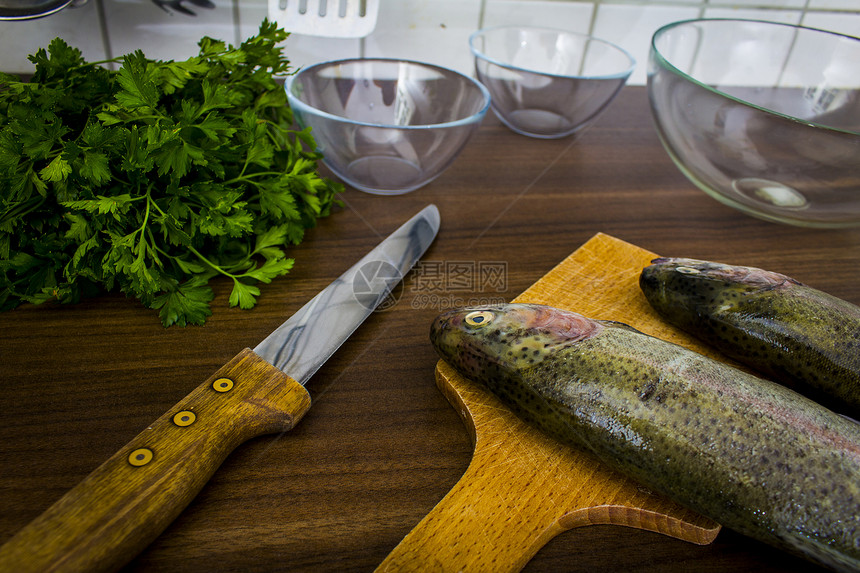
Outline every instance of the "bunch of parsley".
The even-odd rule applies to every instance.
[[[288,73],[289,63],[278,46],[288,34],[264,20],[258,34],[236,48],[207,37],[199,41],[199,55],[184,61],[154,61],[137,51],[114,61],[121,66],[115,72],[84,60],[80,52],[58,38],[29,58],[36,66],[30,82],[0,73],[0,311],[13,308],[24,302],[78,302],[83,296],[116,289],[158,311],[163,325],[202,324],[211,313],[212,290],[206,285],[212,277],[223,275],[234,281],[228,304],[246,309],[255,306],[258,286],[288,272],[294,261],[286,256],[285,247],[300,242],[305,230],[330,211],[342,186],[319,176],[314,142],[308,130],[292,131],[293,116],[277,76]]]

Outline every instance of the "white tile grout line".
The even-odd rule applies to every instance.
[[[234,46],[240,46],[243,40],[241,29],[241,22],[239,0],[232,0],[231,4],[232,6],[232,17],[234,33]]]
[[[598,14],[600,7],[600,1],[594,3],[592,7],[588,30],[587,31],[588,35],[593,36],[596,25]]]
[[[96,0],[95,4],[102,44],[102,47],[105,52],[105,60],[112,60],[114,57],[113,50],[110,39],[103,0]],[[110,63],[107,67],[112,70],[116,70],[116,64]]]

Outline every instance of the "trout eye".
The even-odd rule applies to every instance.
[[[489,311],[472,311],[463,318],[466,324],[473,327],[480,327],[491,322],[494,318],[494,314]]]

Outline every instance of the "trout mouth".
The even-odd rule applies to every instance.
[[[475,335],[476,328],[469,328],[468,316],[471,309],[454,309],[439,315],[432,324],[430,332],[430,340],[437,354],[450,366],[467,378],[479,381],[497,366],[494,354],[487,346],[487,340]]]

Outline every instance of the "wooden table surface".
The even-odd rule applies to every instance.
[[[321,222],[292,253],[297,263],[292,273],[265,287],[257,308],[247,311],[227,308],[228,283],[216,281],[215,313],[204,327],[162,329],[155,313],[120,295],[107,295],[72,306],[27,306],[0,315],[0,543],[5,541],[239,351],[252,346],[410,216],[432,201],[441,209],[442,229],[422,262],[423,276],[408,275],[395,306],[372,315],[307,385],[315,404],[293,432],[255,439],[238,448],[181,516],[143,553],[132,559],[125,571],[372,571],[457,481],[469,463],[472,449],[467,429],[434,384],[435,354],[427,339],[430,322],[443,307],[484,299],[511,300],[599,231],[661,254],[711,259],[773,269],[855,303],[860,303],[860,230],[812,230],[778,225],[751,218],[711,200],[683,177],[662,148],[653,127],[644,87],[627,87],[600,120],[578,140],[534,140],[509,132],[491,113],[460,156],[442,176],[424,188],[403,196],[381,197],[347,189],[344,208]],[[652,533],[615,526],[593,526],[565,532],[543,547],[525,571],[808,571],[808,564],[725,529],[710,546],[697,546]],[[502,272],[481,278],[478,268]]]

